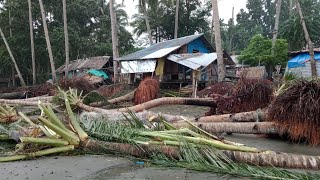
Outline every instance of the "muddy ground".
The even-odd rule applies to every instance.
[[[185,180],[220,179],[230,179],[229,176],[223,176],[211,173],[201,172],[197,172],[179,168],[168,168],[158,167],[145,163],[142,165],[136,161],[142,161],[129,158],[117,157],[110,155],[102,155],[98,156],[94,155],[82,155],[80,156],[57,156],[38,158],[34,160],[5,163],[0,164],[0,180],[14,179],[15,180],[42,180],[40,179],[47,180],[63,179],[72,180],[92,180],[113,179],[122,180],[126,179],[149,180],[162,180],[181,179]],[[301,143],[301,145],[274,139],[268,139],[254,135],[244,135],[234,134],[232,135],[223,135],[227,139],[261,149],[265,149],[284,152],[320,156],[320,148]],[[163,106],[151,109],[152,111],[189,117],[202,116],[209,108],[182,105],[180,106]],[[238,179],[240,178],[230,178],[232,179]]]

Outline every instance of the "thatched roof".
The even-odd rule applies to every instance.
[[[69,71],[71,71],[79,69],[102,69],[103,67],[111,58],[110,56],[98,56],[96,57],[91,57],[83,59],[79,59],[71,61],[69,64]],[[63,73],[65,70],[65,64],[64,64],[55,71],[58,73]]]

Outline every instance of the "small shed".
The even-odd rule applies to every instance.
[[[290,72],[299,77],[310,77],[312,76],[311,71],[311,66],[310,59],[309,50],[302,50],[300,51],[294,51],[290,53],[291,59],[288,61],[286,69],[286,72]],[[314,55],[316,62],[317,74],[320,75],[320,48],[315,48],[314,51]]]
[[[113,74],[110,72],[113,72],[113,66],[112,57],[108,56],[98,56],[96,57],[92,57],[70,61],[68,68],[69,74],[68,76],[71,76],[80,75],[87,72],[89,70],[101,70],[109,72],[109,74]],[[64,76],[65,70],[65,63],[56,70],[57,75]]]
[[[171,81],[172,82],[178,82],[191,80],[193,70],[196,70],[200,72],[199,80],[207,81],[209,79],[217,80],[217,65],[216,61],[217,57],[212,46],[204,36],[203,34],[198,34],[165,41],[152,45],[147,48],[119,58],[121,68],[121,73],[126,74],[131,74],[142,73],[150,75],[155,75],[159,77],[160,81],[165,82]],[[234,63],[229,55],[224,51],[225,64],[234,65]]]

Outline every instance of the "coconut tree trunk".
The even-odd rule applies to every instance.
[[[299,155],[295,154],[283,153],[254,153],[234,151],[219,151],[226,155],[230,159],[236,162],[243,163],[248,163],[253,165],[266,166],[270,166],[286,168],[312,169],[316,170],[320,169],[320,157],[316,156]],[[139,145],[139,149],[136,145],[121,143],[114,143],[110,142],[100,141],[90,139],[86,141],[81,143],[81,147],[85,150],[90,151],[106,153],[119,153],[128,154],[137,157],[144,158],[149,157],[153,154],[159,152],[165,155],[170,158],[179,159],[180,155],[179,147],[175,147],[162,145]]]
[[[26,84],[20,72],[19,68],[13,55],[9,45],[1,28],[0,29],[0,33],[2,38],[4,42],[8,52],[14,65],[15,69],[16,70],[22,86],[26,86]]]
[[[303,28],[305,39],[308,45],[310,57],[311,69],[312,77],[317,77],[316,60],[315,62],[314,53],[313,44],[310,37],[305,23],[304,18],[301,7],[299,1],[300,0],[296,0],[296,7],[300,17],[302,26]]]
[[[211,123],[199,123],[197,122],[193,124],[195,125],[210,133],[216,134],[225,133],[229,133],[250,134],[278,134],[279,130],[277,124],[270,122],[243,122],[237,123],[231,122]],[[174,122],[173,125],[178,128],[186,127],[190,126],[186,123],[180,122]]]
[[[64,28],[65,44],[65,57],[66,55],[65,64],[65,77],[68,77],[69,67],[69,39],[68,35],[67,18],[67,9],[66,0],[62,0],[63,6],[63,14]]]
[[[274,55],[275,50],[275,46],[277,38],[278,33],[279,21],[281,9],[281,0],[277,0],[276,7],[275,23],[275,24],[273,32],[272,47],[271,52],[272,50],[272,55]]]
[[[56,80],[56,73],[55,64],[54,62],[52,50],[49,36],[47,24],[46,19],[45,12],[42,0],[39,0],[40,9],[42,18],[43,25],[45,36],[47,46],[50,62],[51,69],[52,73],[52,78],[55,83]]]
[[[292,13],[293,7],[293,0],[289,0],[289,15],[293,14]]]
[[[218,8],[218,4],[217,0],[212,0],[213,19],[214,23],[214,27],[215,43],[216,51],[217,55],[218,69],[218,82],[222,82],[225,78],[225,72],[224,63],[222,46],[220,28],[220,24]]]
[[[142,6],[143,15],[145,19],[147,30],[149,41],[149,42],[152,46],[153,43],[151,30],[150,25],[150,23],[147,10],[146,7],[146,5],[144,4],[140,6]]]
[[[175,26],[174,39],[178,38],[178,30],[179,16],[179,2],[180,4],[179,0],[176,0],[176,4],[175,17]]]
[[[37,101],[30,101],[22,99],[20,100],[14,100],[4,99],[0,99],[0,104],[8,104],[19,105],[32,106],[36,106],[40,103]],[[41,104],[49,105],[49,103],[43,103]]]
[[[117,23],[116,14],[114,8],[114,0],[110,0],[109,2],[109,6],[111,22],[112,40],[113,55],[114,77],[114,82],[118,82],[119,80],[119,70],[118,72],[119,63],[117,59],[118,57],[119,59],[119,43]]]
[[[131,92],[122,96],[112,99],[108,100],[109,101],[95,102],[90,104],[90,106],[97,107],[101,107],[111,103],[111,104],[115,104],[121,102],[131,101],[134,97],[134,94],[135,90]]]
[[[176,105],[192,105],[201,106],[216,107],[216,102],[211,99],[199,98],[187,98],[167,97],[163,97],[165,98],[160,98],[156,99],[140,104],[131,107],[125,108],[121,108],[117,110],[120,112],[127,112],[129,109],[129,111],[138,112],[150,109],[157,106],[173,104]]]
[[[218,115],[208,116],[197,118],[196,119],[197,122],[207,123],[212,122],[212,123],[225,122],[249,122],[264,121],[266,117],[265,116],[265,111],[249,111],[251,112],[247,112],[232,114],[228,114]]]
[[[31,49],[32,63],[32,69],[33,81],[33,85],[36,85],[36,69],[35,56],[34,43],[33,28],[32,13],[31,0],[28,0],[29,19],[30,38]]]

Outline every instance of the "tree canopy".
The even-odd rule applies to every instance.
[[[284,39],[277,39],[275,46],[275,51],[273,56],[271,52],[272,44],[272,40],[267,38],[265,38],[261,35],[255,35],[250,41],[250,42],[246,49],[244,49],[238,59],[242,62],[242,61],[246,64],[253,66],[262,65],[264,65],[268,67],[273,67],[278,64],[284,66],[286,63],[288,59],[288,53],[287,48],[288,50],[288,44],[286,40]]]

